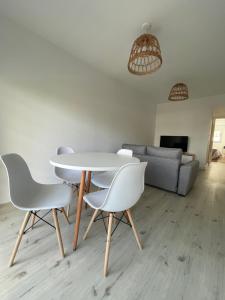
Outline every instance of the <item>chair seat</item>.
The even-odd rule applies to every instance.
[[[103,204],[106,198],[108,191],[108,189],[104,189],[106,190],[103,190],[86,194],[84,197],[85,202],[87,202],[91,207],[95,209],[99,209]]]
[[[67,183],[72,184],[80,184],[81,176],[81,172],[77,171],[68,170],[64,171],[66,170],[59,170],[57,176],[57,177],[61,179]]]
[[[91,182],[96,186],[104,189],[108,189],[109,188],[116,173],[117,172],[102,172],[98,174],[98,172],[95,172],[92,178]]]
[[[19,209],[28,211],[33,210],[40,210],[56,208],[61,208],[67,206],[74,197],[73,194],[72,188],[66,185],[60,184],[36,184],[31,186],[29,190],[24,191],[23,195],[18,195],[18,201],[16,205],[14,204]]]

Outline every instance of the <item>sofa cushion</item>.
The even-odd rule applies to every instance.
[[[123,144],[122,147],[124,149],[128,149],[133,150],[133,154],[141,155],[145,155],[146,153],[146,145],[142,145],[128,144]]]
[[[162,157],[166,158],[177,159],[181,160],[182,152],[182,150],[181,149],[171,148],[157,147],[151,146],[147,146],[147,154],[151,156]]]

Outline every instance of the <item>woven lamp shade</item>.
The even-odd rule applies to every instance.
[[[162,63],[162,59],[160,47],[158,40],[154,35],[147,33],[149,34],[143,34],[136,39],[133,44],[130,55],[128,64],[128,68],[129,72],[130,72],[137,75],[143,75],[152,73],[159,69]]]
[[[169,95],[168,100],[173,101],[180,101],[188,99],[188,88],[186,84],[182,83],[178,83],[174,85],[171,90]]]

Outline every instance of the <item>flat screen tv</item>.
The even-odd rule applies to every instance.
[[[161,136],[160,139],[160,147],[173,148],[179,148],[183,150],[183,152],[187,152],[188,144],[188,136]]]

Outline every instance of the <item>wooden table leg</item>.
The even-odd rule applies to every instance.
[[[86,188],[86,193],[89,193],[90,192],[91,178],[91,171],[88,171],[88,176]],[[86,202],[85,205],[86,210],[88,206]]]
[[[77,246],[79,231],[80,220],[82,207],[83,201],[84,188],[85,184],[86,171],[82,171],[81,178],[80,186],[79,191],[79,195],[77,203],[76,213],[76,217],[74,231],[73,249],[74,250],[76,250]]]

